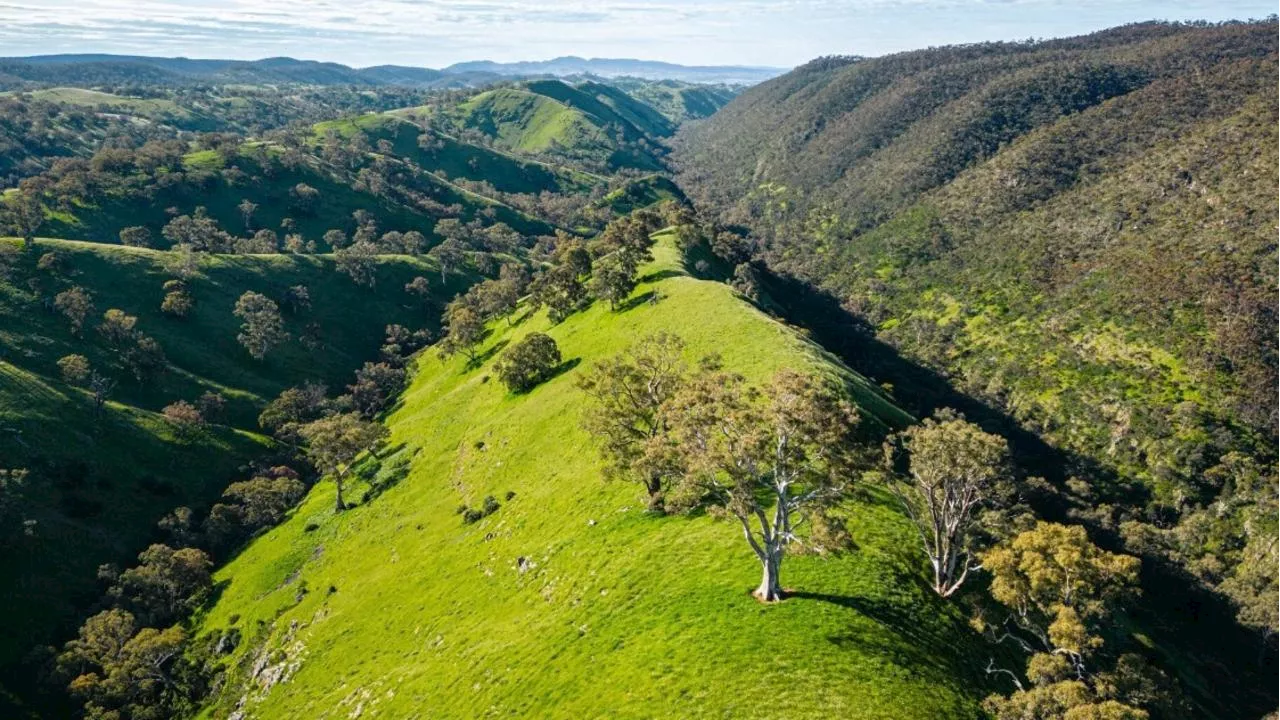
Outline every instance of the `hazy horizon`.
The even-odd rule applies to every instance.
[[[18,0],[0,7],[0,39],[6,56],[107,53],[150,56],[252,60],[283,56],[363,67],[388,64],[435,68],[478,60],[505,62],[546,60],[566,56],[638,59],[692,65],[743,65],[787,68],[827,54],[878,55],[936,45],[1079,35],[1117,25],[1152,20],[1255,20],[1275,14],[1276,6],[1252,0],[1154,2],[1150,0],[807,0],[601,0],[597,2],[533,2],[529,0],[280,0],[270,3],[241,0],[219,3],[196,0]]]

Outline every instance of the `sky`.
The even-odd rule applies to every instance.
[[[935,45],[1076,35],[1121,24],[1152,19],[1209,20],[1260,18],[1276,13],[1277,4],[1245,0],[466,0],[0,0],[0,54],[7,56],[62,53],[105,53],[243,59],[282,56],[339,62],[358,67],[381,64],[439,67],[467,60],[539,60],[566,55],[636,58],[702,65],[750,65],[790,67],[821,55],[844,54],[871,56]]]

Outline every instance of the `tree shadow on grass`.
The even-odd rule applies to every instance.
[[[468,371],[477,369],[504,349],[509,344],[509,340],[503,339],[485,350],[468,359],[464,369]]]
[[[894,604],[871,598],[802,591],[786,592],[786,600],[806,600],[826,603],[851,610],[872,623],[852,621],[843,632],[827,635],[827,640],[838,647],[888,658],[905,668],[938,668],[940,677],[959,687],[993,687],[991,681],[978,667],[996,649],[978,640],[965,630],[922,622],[920,617]]]
[[[529,306],[521,313],[507,324],[511,327],[515,327],[520,325],[535,314],[538,308],[535,306]]]
[[[638,278],[638,283],[651,283],[675,277],[682,277],[687,276],[687,273],[681,270],[667,269],[662,269],[644,275]]]
[[[654,303],[658,297],[656,291],[652,290],[630,298],[618,305],[614,312],[624,313],[646,304]]]
[[[362,497],[361,504],[366,504],[397,485],[410,475],[412,467],[411,463],[412,457],[418,453],[405,453],[406,443],[400,443],[380,450],[377,453],[380,460],[380,466],[374,477],[368,481],[369,486]]]
[[[230,578],[217,581],[212,586],[204,603],[204,607],[211,608],[216,605],[231,583]]]
[[[582,358],[576,357],[562,362],[549,372],[546,377],[533,386],[524,391],[513,391],[512,395],[526,395],[532,392],[546,383],[570,371],[581,364]]]

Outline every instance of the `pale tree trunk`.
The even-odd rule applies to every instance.
[[[751,594],[762,602],[775,602],[782,599],[779,575],[784,546],[781,536],[774,533],[763,512],[757,509],[755,514],[760,523],[761,538],[757,539],[752,531],[750,519],[744,514],[738,515],[745,537],[762,565],[761,583]]]
[[[760,585],[753,593],[757,600],[764,602],[775,602],[782,599],[782,594],[779,576],[781,553],[781,548],[767,550],[761,558],[762,568],[762,577]]]

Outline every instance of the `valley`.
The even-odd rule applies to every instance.
[[[791,70],[592,59],[364,67],[284,58],[250,61],[84,54],[0,59],[0,679],[0,716],[18,718],[706,717],[1051,720],[1220,720],[1273,717],[1277,699],[1276,213],[1276,21],[1139,24],[1063,39],[954,45],[871,57],[824,56]]]

